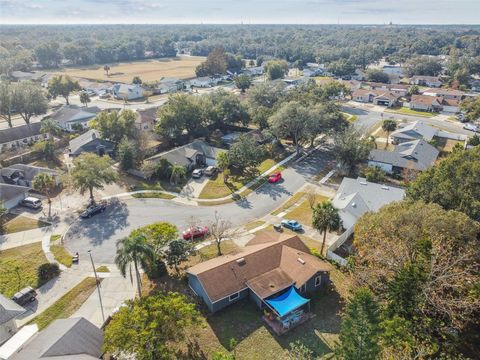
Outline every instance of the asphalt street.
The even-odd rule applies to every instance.
[[[88,256],[87,251],[91,249],[96,262],[109,264],[114,262],[116,247],[116,241],[126,236],[134,229],[154,222],[163,221],[175,224],[181,231],[187,227],[191,218],[195,218],[201,224],[207,224],[213,217],[216,210],[223,219],[228,219],[233,225],[238,226],[266,215],[276,208],[302,187],[307,181],[320,172],[333,157],[331,153],[324,150],[319,150],[303,161],[292,166],[283,171],[284,182],[276,184],[267,184],[261,187],[242,200],[237,202],[216,206],[198,206],[186,205],[166,200],[156,199],[135,199],[115,200],[104,213],[85,220],[79,219],[71,226],[64,239],[65,246],[72,253],[78,252],[81,258]]]

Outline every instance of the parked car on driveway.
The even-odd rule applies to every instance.
[[[192,178],[197,179],[201,178],[203,174],[203,169],[197,169],[193,170],[192,174]]]
[[[207,176],[214,176],[217,172],[217,167],[213,166],[208,166],[205,171],[204,174]]]
[[[268,182],[271,183],[275,183],[279,182],[282,178],[282,176],[281,172],[276,172],[272,174],[268,177]]]
[[[282,223],[282,226],[288,229],[295,231],[302,231],[303,229],[302,225],[296,221],[294,220],[282,220],[281,225]]]
[[[33,197],[28,197],[24,199],[23,199],[20,204],[23,206],[28,207],[32,209],[39,209],[42,207],[42,203],[40,199]]]
[[[19,305],[23,306],[31,302],[36,298],[37,294],[35,290],[31,287],[27,287],[14,294],[12,298],[13,301]]]
[[[88,207],[85,211],[80,214],[80,217],[83,218],[89,218],[99,213],[101,213],[105,211],[107,206],[106,205],[105,203],[101,203],[97,204],[93,204]]]
[[[203,237],[209,233],[209,231],[208,227],[204,226],[196,226],[186,230],[182,232],[183,239],[188,240],[192,239],[192,232],[193,234],[193,238]]]
[[[470,123],[465,123],[463,127],[464,129],[475,132],[478,132],[479,130],[477,125]]]

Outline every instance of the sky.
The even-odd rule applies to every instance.
[[[231,23],[258,24],[284,23],[303,24],[382,24],[392,22],[396,24],[479,24],[480,14],[480,0],[33,0],[0,0],[0,24],[89,24],[94,23],[107,24],[144,23],[167,24]]]

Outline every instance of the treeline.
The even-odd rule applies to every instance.
[[[29,70],[34,60],[46,68],[58,66],[64,59],[75,65],[83,65],[143,59],[146,53],[153,57],[174,56],[177,51],[206,56],[216,48],[222,47],[226,52],[250,59],[256,59],[264,57],[282,59],[302,65],[308,62],[334,63],[340,60],[347,61],[355,66],[364,68],[368,63],[384,57],[392,61],[404,61],[416,55],[432,55],[449,54],[453,50],[461,56],[480,57],[480,26],[371,26],[293,25],[88,25],[58,26],[4,26],[0,28],[0,64],[2,73],[13,70]]]

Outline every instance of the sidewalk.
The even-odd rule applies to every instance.
[[[50,225],[46,227],[24,231],[14,233],[0,236],[0,251],[33,243],[40,242],[44,239],[47,235],[49,239],[54,232],[54,230],[59,230]]]

